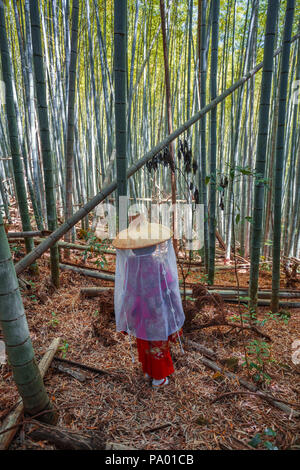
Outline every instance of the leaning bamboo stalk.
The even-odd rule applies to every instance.
[[[10,429],[5,433],[1,434],[0,435],[0,450],[4,450],[8,448],[14,437],[18,429],[17,425],[20,421],[22,417],[24,409],[23,402],[19,400],[17,407],[8,415],[4,421],[0,430],[0,434],[1,433],[6,429]],[[43,379],[57,351],[60,342],[60,338],[55,338],[52,342],[41,360],[38,367],[42,378]]]
[[[140,159],[129,168],[127,172],[127,179],[133,175],[141,168],[152,158],[183,133],[205,115],[257,73],[262,67],[264,63],[260,63],[243,77],[232,85],[203,108],[192,116],[189,120],[179,127],[171,134],[166,137],[155,146]],[[78,222],[85,217],[101,202],[117,188],[117,181],[115,180],[106,186],[95,196],[69,219],[57,229],[44,241],[36,248],[15,265],[17,274],[19,274],[37,259],[46,251],[50,248],[68,231]],[[282,48],[280,46],[274,54],[276,56],[281,52]],[[292,42],[300,38],[300,33],[293,37]]]

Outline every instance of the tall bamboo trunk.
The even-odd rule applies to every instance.
[[[71,53],[69,71],[68,75],[69,79],[68,88],[69,91],[68,96],[68,116],[67,127],[66,150],[66,168],[65,183],[66,201],[65,220],[69,219],[72,215],[73,211],[73,184],[74,162],[74,112],[76,88],[76,71],[77,55],[78,33],[79,4],[79,0],[73,0],[72,15],[72,24],[71,47]],[[65,236],[65,242],[71,242],[71,232],[68,232]]]
[[[4,7],[2,3],[0,3],[0,42],[2,65],[3,80],[5,85],[5,104],[8,127],[10,146],[17,197],[22,224],[23,231],[32,231],[29,212],[28,207],[24,173],[19,143],[18,130],[15,108],[13,94],[13,90],[11,61],[8,46],[5,19]],[[34,246],[33,241],[30,237],[25,243],[27,253],[33,250]]]
[[[166,105],[168,128],[169,134],[173,133],[173,122],[172,118],[171,97],[170,77],[169,66],[168,49],[166,32],[166,28],[165,7],[164,0],[160,0],[160,8],[162,31],[163,46],[164,60],[165,80],[166,90]],[[173,232],[174,235],[173,240],[174,249],[177,254],[178,248],[178,242],[176,236],[177,232],[176,201],[176,184],[175,173],[171,170],[171,181],[172,203],[174,210],[172,214],[172,218]],[[171,156],[172,161],[174,162],[174,142],[170,142],[169,149]]]
[[[35,359],[28,326],[16,275],[2,218],[0,212],[0,322],[4,337],[8,359],[13,372],[13,376],[24,405],[25,412],[33,415],[47,410],[51,410],[40,417],[41,419],[52,424],[56,422],[56,414],[52,409],[49,399],[42,380],[38,366]]]
[[[207,193],[206,176],[206,116],[205,115],[200,121],[200,138],[201,146],[200,169],[200,183],[199,185],[201,196],[200,200],[204,207],[204,219],[203,223],[204,239],[204,262],[207,273],[208,271],[209,248],[208,227]],[[206,57],[207,53],[206,48],[206,36],[207,32],[206,17],[206,0],[199,1],[199,21],[201,18],[200,35],[199,33],[200,47],[199,67],[200,83],[200,109],[204,108],[206,104],[206,86],[207,64]]]
[[[210,211],[209,216],[209,255],[208,282],[212,285],[214,281],[215,265],[215,256],[216,210],[216,192],[217,188],[216,181],[216,165],[217,143],[217,108],[215,107],[211,110],[210,121],[210,194],[209,207]],[[219,0],[215,0],[212,5],[212,30],[211,53],[210,96],[212,101],[217,95],[217,80],[218,58],[218,47],[219,25],[219,16],[220,2]]]
[[[119,211],[120,197],[127,196],[127,180],[126,176],[127,166],[127,145],[126,120],[127,116],[126,103],[127,98],[126,94],[127,84],[127,0],[114,0],[114,67],[115,89],[115,118],[116,152],[117,186],[117,197],[118,219],[120,224],[120,218],[125,216],[127,224],[127,213],[122,215]]]
[[[55,231],[57,227],[56,205],[52,156],[49,127],[45,77],[44,73],[43,54],[42,48],[39,11],[37,2],[31,0],[30,5],[31,31],[32,35],[33,58],[34,64],[36,90],[38,118],[41,143],[41,150],[43,162],[44,174],[44,180],[46,197],[47,217],[49,230]],[[53,283],[58,289],[59,285],[59,255],[56,243],[50,250],[51,271],[51,275]]]
[[[289,69],[290,47],[290,43],[293,23],[294,9],[294,0],[287,0],[283,40],[283,52],[281,58],[281,63],[279,89],[279,99],[278,122],[276,150],[275,171],[274,200],[274,223],[273,238],[272,293],[271,307],[273,313],[278,312],[279,306],[280,271],[280,261],[281,231],[282,181],[284,154],[285,120],[286,112],[286,99]]]
[[[264,53],[259,116],[259,127],[257,140],[254,199],[253,212],[253,220],[250,257],[251,261],[249,291],[249,298],[250,296],[249,306],[253,315],[256,312],[260,254],[262,233],[262,219],[264,203],[265,171],[266,160],[267,142],[269,123],[269,118],[270,96],[273,71],[273,59],[278,11],[279,4],[278,0],[269,0],[268,5],[265,34]]]

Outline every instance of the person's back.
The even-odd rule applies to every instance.
[[[181,328],[185,319],[182,306],[179,288],[176,260],[171,238],[150,246],[144,246],[141,240],[139,248],[135,238],[132,244],[129,238],[127,243],[122,242],[122,249],[118,249],[118,242],[114,243],[117,249],[115,292],[115,310],[117,331],[121,331],[136,337],[139,357],[145,375],[153,378],[153,386],[161,385],[168,382],[167,378],[174,370],[169,350],[169,342],[181,337]]]

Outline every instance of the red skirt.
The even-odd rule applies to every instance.
[[[180,331],[170,335],[167,341],[150,341],[144,340],[137,338],[138,358],[142,365],[143,372],[148,374],[152,378],[159,380],[164,378],[170,375],[174,372],[174,368],[169,348],[169,342],[176,342],[177,338],[182,335],[182,329]]]

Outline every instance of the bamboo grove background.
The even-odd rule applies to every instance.
[[[84,205],[109,181],[116,177],[115,150],[114,18],[114,2],[106,0],[53,0],[37,2],[12,0],[6,2],[5,22],[11,66],[12,98],[16,116],[18,141],[21,152],[21,174],[34,216],[30,222],[32,227],[56,229],[56,214],[49,215],[48,187],[54,186],[59,223],[69,216],[67,200],[73,200],[73,211]],[[166,94],[170,94],[171,122],[174,130],[264,59],[264,41],[268,2],[263,0],[195,1],[127,0],[127,129],[126,142],[128,167],[170,133]],[[216,228],[226,244],[226,258],[231,258],[231,247],[236,241],[242,256],[249,256],[255,181],[255,162],[257,151],[262,72],[260,71],[218,105],[214,112],[199,121],[174,143],[174,155],[176,170],[177,197],[189,200],[199,191],[199,201],[209,205],[216,198]],[[282,255],[299,257],[300,148],[299,129],[299,106],[294,99],[296,81],[300,79],[300,45],[298,40],[291,43],[287,74],[284,138],[282,156],[283,188],[280,196]],[[262,209],[263,231],[259,249],[264,258],[271,255],[274,230],[274,177],[277,140],[280,103],[280,73],[283,54],[274,58],[270,92],[269,123],[266,144],[266,169],[263,183],[265,190]],[[9,207],[21,184],[14,175],[6,114],[2,105],[0,119],[0,206],[9,221]],[[145,166],[128,180],[128,194],[133,198],[166,197],[171,194],[170,167],[159,165],[157,170]],[[49,144],[52,150],[53,182],[44,177],[47,170],[45,157],[47,137],[38,131],[42,116],[34,81],[35,66],[43,70],[45,99],[48,107]],[[274,19],[274,49],[282,45],[287,2],[282,0],[279,4],[278,20]],[[35,40],[31,41],[33,13],[31,4],[38,4],[41,40],[40,51]],[[162,2],[164,7],[170,90],[166,85],[161,9]],[[177,154],[184,139],[196,166],[189,168]],[[299,34],[300,0],[295,0],[292,36]],[[78,48],[76,52],[72,27],[75,8],[78,15]],[[69,165],[68,154],[73,151],[74,167]],[[84,227],[88,229],[88,219],[84,218]],[[69,109],[73,102],[73,114]]]

